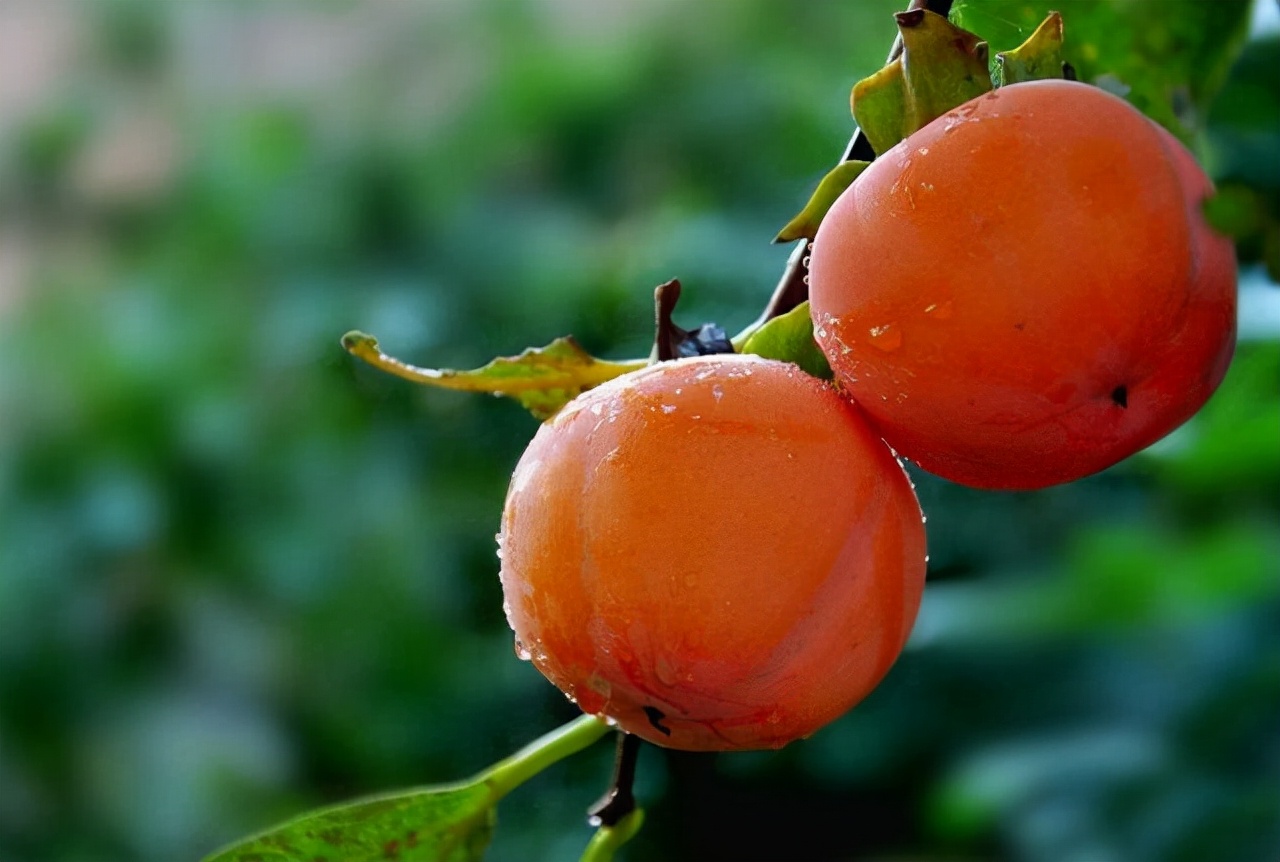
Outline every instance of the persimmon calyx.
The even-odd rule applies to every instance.
[[[1070,66],[1063,59],[1062,53],[1063,41],[1063,22],[1059,12],[1051,12],[1029,38],[1014,50],[997,53],[996,60],[1000,86],[1035,80],[1058,78],[1070,78],[1074,76]]]
[[[855,119],[878,156],[944,113],[991,90],[993,86],[988,65],[988,46],[976,35],[951,24],[946,17],[921,9],[895,14],[903,44],[902,53],[882,69],[854,86],[851,96],[851,108]]]
[[[567,403],[583,392],[628,372],[637,370],[648,364],[647,358],[618,362],[597,359],[588,353],[571,337],[562,337],[541,348],[529,348],[515,356],[496,358],[480,368],[465,370],[423,368],[406,363],[383,352],[375,337],[353,330],[342,337],[341,344],[347,352],[378,369],[415,383],[441,388],[506,396],[516,400],[540,420],[548,419]]]

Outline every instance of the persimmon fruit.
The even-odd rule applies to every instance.
[[[897,452],[937,475],[980,488],[1031,489],[1074,480],[1108,467],[1161,438],[1195,413],[1222,381],[1235,341],[1235,261],[1232,243],[1208,229],[1200,213],[1211,183],[1182,144],[1127,103],[1093,86],[1054,79],[1009,85],[983,95],[934,120],[882,155],[837,199],[822,223],[811,249],[811,306],[817,338],[841,384]]]
[[[693,751],[774,748],[814,732],[867,695],[895,661],[915,620],[925,578],[925,538],[921,511],[902,465],[849,403],[829,385],[784,362],[743,355],[716,355],[656,364],[583,393],[539,429],[513,473],[498,538],[505,609],[521,653],[586,712],[606,716],[624,730],[663,746]]]

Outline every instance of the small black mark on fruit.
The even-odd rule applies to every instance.
[[[1019,331],[1024,331],[1026,326],[1025,322],[1019,322],[1014,324],[1014,328]]]
[[[671,736],[671,729],[660,724],[666,717],[664,713],[655,707],[649,706],[644,706],[643,710],[651,725],[657,730],[667,736]]]
[[[1110,395],[1112,401],[1118,406],[1122,408],[1127,408],[1128,404],[1128,392],[1126,386],[1121,385],[1113,389]]]

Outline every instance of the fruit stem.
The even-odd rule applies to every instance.
[[[633,838],[643,824],[644,811],[637,808],[622,818],[616,826],[602,826],[594,835],[580,858],[580,862],[611,862],[615,852],[622,845]]]
[[[809,240],[802,240],[797,242],[780,279],[760,318],[734,339],[736,343],[773,318],[792,310],[810,297],[806,278],[809,270],[804,263]],[[875,154],[866,136],[860,128],[856,128],[840,159],[841,162],[855,160],[874,161]],[[927,10],[943,16],[948,16],[954,0],[911,0],[907,11]],[[902,37],[899,31],[885,63],[890,63],[902,53],[903,47]]]
[[[537,739],[514,754],[488,768],[477,779],[488,785],[496,802],[518,786],[543,770],[564,758],[584,749],[605,735],[610,727],[603,719],[593,715],[584,715]]]
[[[589,821],[592,825],[611,827],[615,826],[637,809],[633,791],[633,787],[641,738],[619,730],[613,776],[609,789],[588,811]]]
[[[713,323],[705,323],[696,330],[685,330],[674,323],[672,315],[681,294],[681,285],[678,279],[673,279],[655,288],[655,339],[651,359],[657,363],[684,357],[734,352],[738,346],[736,342],[731,342],[723,330]]]

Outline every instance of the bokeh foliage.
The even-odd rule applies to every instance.
[[[648,352],[652,286],[677,275],[686,285],[680,320],[714,319],[733,332],[756,317],[787,255],[767,242],[833,162],[849,133],[848,88],[884,60],[898,2],[693,4],[480,2],[451,4],[136,2],[47,4],[24,24],[33,69],[57,66],[28,98],[0,105],[0,593],[0,857],[9,860],[184,860],[317,804],[471,774],[574,713],[528,664],[515,660],[500,606],[493,538],[507,475],[536,424],[514,403],[413,387],[353,364],[336,340],[352,326],[377,333],[389,351],[426,365],[467,368],[571,332],[595,355],[619,358]],[[1189,426],[1126,464],[1081,483],[1034,494],[983,494],[916,474],[930,529],[931,581],[914,642],[882,688],[832,728],[777,753],[713,757],[644,752],[639,791],[650,817],[627,859],[777,859],[918,858],[1257,862],[1280,853],[1280,402],[1276,288],[1253,268],[1242,277],[1242,344],[1223,389]],[[603,749],[561,765],[510,797],[490,859],[573,859],[588,838],[581,813],[602,789],[609,752]],[[1203,139],[1219,177],[1272,196],[1278,153],[1273,68],[1252,58],[1275,37],[1252,44],[1210,111]]]

